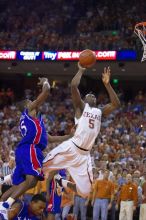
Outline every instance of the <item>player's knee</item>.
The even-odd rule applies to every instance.
[[[32,176],[27,176],[26,179],[27,183],[29,188],[31,188],[35,187],[38,181],[36,177]]]

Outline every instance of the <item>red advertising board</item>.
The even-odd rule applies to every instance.
[[[0,51],[0,60],[15,60],[16,58],[16,51]]]
[[[81,51],[58,51],[57,54],[57,58],[55,59],[60,60],[79,60],[79,55]],[[93,51],[97,54],[96,55],[97,60],[116,60],[116,51]]]

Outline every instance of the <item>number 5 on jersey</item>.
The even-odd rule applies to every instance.
[[[89,128],[93,129],[94,128],[94,124],[95,120],[93,119],[89,119]]]
[[[20,129],[21,133],[23,137],[26,135],[27,131],[27,129],[24,123],[24,119],[22,122],[21,120]]]

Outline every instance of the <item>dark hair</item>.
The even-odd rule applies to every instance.
[[[32,197],[31,202],[33,201],[36,202],[41,201],[45,203],[46,203],[46,198],[41,194],[36,194]]]
[[[20,101],[16,103],[16,108],[17,106],[18,110],[22,112],[24,109],[27,102],[27,99]]]
[[[85,95],[85,97],[89,95],[95,96],[96,98],[96,95],[92,92],[91,91]]]

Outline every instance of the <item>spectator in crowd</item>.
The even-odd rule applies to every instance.
[[[76,220],[79,218],[82,220],[86,220],[87,213],[87,209],[86,202],[87,198],[84,198],[79,195],[76,194],[74,198],[74,202],[73,213]]]
[[[140,206],[140,215],[139,220],[145,220],[146,214],[146,171],[144,171],[144,179],[145,181],[142,186],[142,204]]]
[[[1,194],[2,194],[8,190],[10,187],[11,189],[12,183],[11,176],[12,176],[15,166],[15,157],[11,156],[10,155],[8,159],[10,160],[7,162],[3,163],[3,165],[1,169],[1,175],[0,180],[1,178],[0,184]]]
[[[118,180],[118,184],[121,186],[126,183],[126,177],[128,173],[128,170],[127,169],[123,169],[122,175],[121,176]]]
[[[120,209],[119,220],[132,220],[133,218],[133,213],[136,209],[138,200],[138,187],[134,184],[132,180],[132,176],[131,174],[127,174],[126,179],[126,183],[123,185],[122,185],[119,196],[118,195],[117,207],[117,209],[120,204]]]
[[[138,189],[138,201],[136,211],[134,213],[134,220],[137,220],[139,217],[140,205],[142,201],[142,189],[140,177],[141,175],[140,176],[140,172],[141,171],[135,170],[132,177],[133,177],[133,182],[137,185]]]
[[[13,3],[9,0],[5,0],[1,6],[1,13],[0,26],[1,30],[0,37],[0,45],[3,50],[45,50],[81,50],[85,48],[88,48],[100,50],[134,49],[141,49],[139,41],[133,34],[134,26],[137,23],[145,20],[145,10],[146,3],[142,0],[140,5],[136,0],[128,0],[128,6],[126,0],[120,0],[118,5],[116,0],[111,1],[107,0],[103,2],[102,0],[82,1],[74,0],[71,5],[67,0],[45,0],[41,2],[39,0],[26,2],[27,1],[22,2],[18,0],[13,1]],[[124,13],[124,16],[118,16]]]
[[[108,208],[109,210],[112,206],[113,199],[114,193],[114,185],[109,179],[108,181],[109,175],[109,170],[105,170],[104,173],[103,179],[100,180],[96,180],[95,183],[94,187],[92,203],[93,205],[93,220],[98,220],[101,212],[101,220],[107,220],[108,212]]]
[[[113,197],[112,206],[110,212],[110,220],[114,220],[118,219],[116,209],[117,198],[119,193],[120,188],[120,184],[119,186],[117,178],[114,174],[111,179],[112,182],[114,186],[114,190]]]

